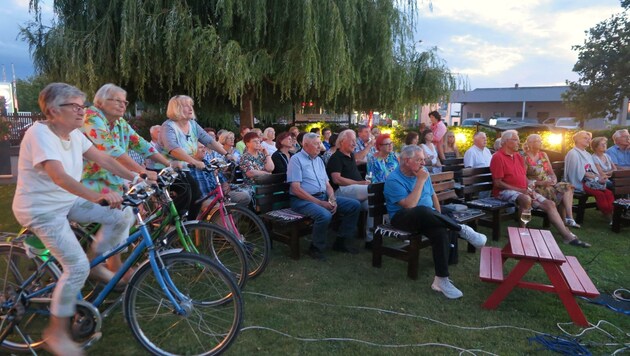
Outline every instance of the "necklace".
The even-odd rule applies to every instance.
[[[71,149],[72,145],[72,141],[70,139],[70,135],[67,135],[67,139],[64,138],[50,122],[48,126],[51,131],[52,132],[57,136],[60,141],[63,148],[63,149],[67,151]]]

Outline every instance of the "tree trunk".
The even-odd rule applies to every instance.
[[[253,99],[254,95],[252,91],[249,91],[242,96],[242,108],[240,112],[240,128],[241,132],[244,127],[254,128],[253,103]]]

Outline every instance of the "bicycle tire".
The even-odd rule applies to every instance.
[[[213,209],[203,220],[226,228],[236,235],[241,237],[245,240],[244,248],[247,256],[249,272],[249,279],[254,278],[261,274],[266,268],[269,262],[271,243],[269,233],[266,227],[260,218],[253,212],[247,208],[239,205],[227,205],[226,208],[229,215],[230,213],[238,231],[231,231],[231,226],[224,226],[218,209]]]
[[[158,262],[168,274],[176,288],[190,300],[183,303],[186,307],[187,316],[177,315],[171,303],[164,294],[149,263],[143,264],[131,280],[125,294],[123,305],[126,320],[136,340],[152,354],[161,355],[183,354],[190,355],[214,355],[223,352],[235,339],[239,332],[243,316],[243,303],[240,290],[229,272],[207,256],[182,252],[163,255],[158,258]]]
[[[20,299],[19,303],[23,305],[23,313],[19,320],[8,317],[7,313],[11,312],[12,308],[6,308],[7,303],[15,303],[24,280],[32,276],[43,262],[37,257],[30,258],[24,248],[17,245],[0,245],[0,295],[3,303],[0,307],[0,333],[1,347],[16,352],[28,352],[32,349],[37,350],[43,346],[42,333],[49,323],[48,313],[49,303],[24,303]],[[42,276],[32,281],[26,288],[29,292],[33,292],[57,281],[61,273],[54,265],[50,264],[43,268]],[[48,298],[52,295],[52,291],[37,298]],[[8,289],[14,290],[9,296]],[[28,339],[24,339],[22,335]]]
[[[244,288],[248,278],[248,261],[244,250],[241,243],[237,240],[236,236],[222,227],[203,222],[195,221],[187,221],[182,223],[182,227],[189,241],[193,243],[199,252],[215,260],[230,272],[240,288]],[[182,248],[183,246],[176,230],[172,230],[165,235],[166,248]]]

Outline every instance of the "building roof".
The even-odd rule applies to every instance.
[[[515,86],[508,88],[478,88],[471,91],[457,90],[451,92],[450,101],[454,103],[478,103],[501,102],[562,102],[561,94],[568,90],[568,86],[523,87]]]

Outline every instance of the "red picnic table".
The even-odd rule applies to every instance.
[[[500,283],[499,285],[482,306],[487,309],[496,309],[515,287],[537,290],[557,294],[564,305],[573,322],[577,325],[588,326],[588,322],[581,309],[574,298],[576,295],[592,298],[600,294],[577,259],[563,254],[550,231],[544,230],[508,227],[509,243],[502,249],[494,247],[483,247],[480,256],[480,280],[488,282]],[[551,285],[523,280],[527,272],[536,264],[540,264],[549,278]],[[504,279],[503,266],[508,257],[519,261]]]

